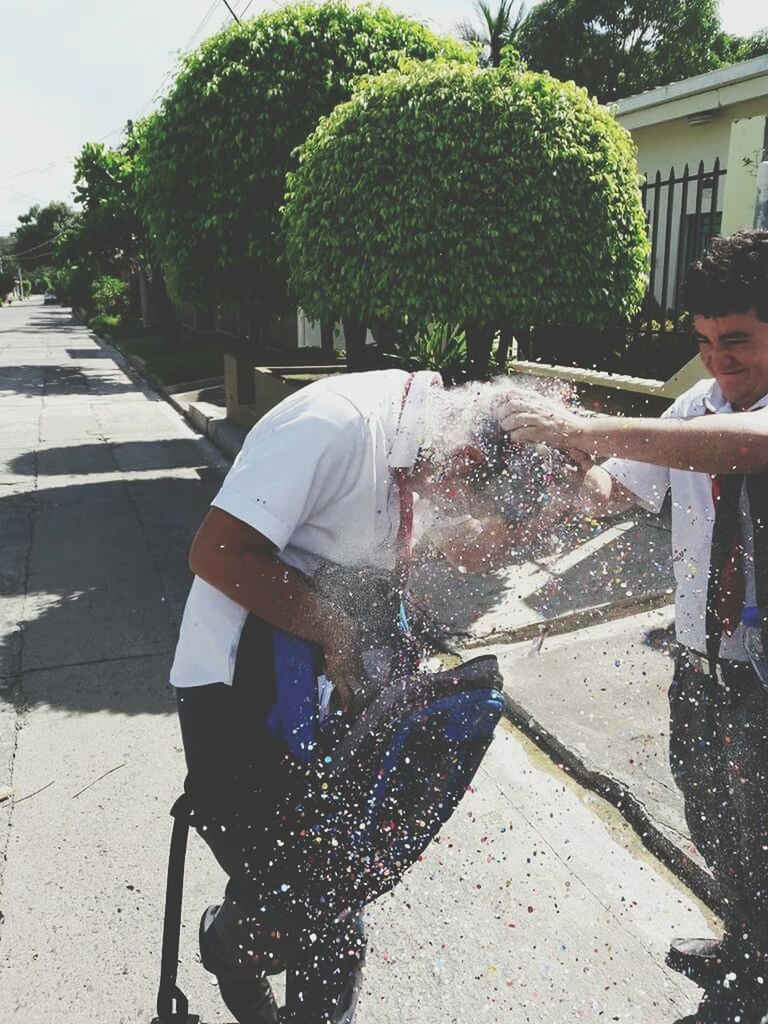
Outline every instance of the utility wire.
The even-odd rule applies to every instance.
[[[241,24],[240,20],[238,16],[233,9],[228,1],[229,0],[221,0],[227,8],[230,13],[232,17],[238,25]]]
[[[21,251],[17,253],[5,253],[4,256],[11,258],[15,258],[24,256],[29,253],[31,253],[49,244],[59,238],[63,234],[66,228],[41,243],[26,250]]]

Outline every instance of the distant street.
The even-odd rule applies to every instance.
[[[0,803],[0,964],[0,1021],[22,1024],[148,1024],[154,1015],[170,806],[183,781],[183,760],[167,672],[189,580],[186,559],[189,544],[227,464],[165,401],[124,372],[114,351],[104,347],[64,309],[34,301],[0,309],[0,788],[11,787],[15,796]],[[403,885],[369,912],[371,947],[358,1024],[565,1024],[571,1022],[669,1024],[698,1005],[698,990],[663,965],[669,937],[707,934],[712,922],[699,903],[648,855],[617,813],[578,787],[517,733],[504,726],[461,808]],[[199,839],[190,842],[179,980],[202,1024],[229,1022],[211,979],[198,964],[196,941],[199,914],[220,895],[223,878]]]

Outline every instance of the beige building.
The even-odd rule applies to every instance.
[[[638,164],[646,180],[644,195],[653,245],[652,292],[662,309],[674,310],[685,266],[699,255],[713,235],[756,226],[760,215],[760,191],[762,185],[763,217],[768,198],[768,55],[626,98],[617,104],[617,120],[631,133],[638,149]]]

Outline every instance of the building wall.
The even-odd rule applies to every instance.
[[[687,162],[693,171],[703,159],[706,170],[711,168],[716,158],[720,159],[721,165],[726,166],[727,162],[732,120],[761,115],[768,115],[768,83],[766,83],[766,95],[762,98],[741,102],[718,110],[710,124],[691,127],[683,117],[652,125],[630,129],[638,151],[638,165],[641,173],[652,179],[658,170],[667,175],[672,165],[679,173]],[[624,123],[630,119],[618,116],[619,123]]]
[[[638,151],[638,168],[648,182],[653,183],[659,171],[664,184],[674,167],[676,178],[681,177],[687,164],[689,172],[696,175],[701,162],[705,172],[711,172],[717,159],[721,168],[727,170],[730,161],[736,160],[736,167],[718,181],[714,217],[711,216],[713,197],[712,189],[702,192],[701,209],[705,223],[700,222],[695,213],[697,205],[697,186],[693,183],[688,187],[686,209],[682,205],[683,188],[679,185],[672,191],[671,224],[668,251],[665,238],[670,191],[665,185],[660,190],[650,189],[645,197],[650,223],[655,202],[658,206],[658,237],[654,244],[654,269],[653,294],[664,310],[671,313],[677,306],[687,258],[697,256],[712,234],[752,226],[750,204],[742,193],[754,193],[756,184],[745,180],[745,175],[756,176],[757,165],[762,157],[755,129],[768,114],[768,79],[766,75],[762,87],[764,95],[740,100],[734,86],[728,92],[735,101],[715,108],[712,120],[700,125],[690,125],[686,116],[707,110],[713,102],[711,93],[688,97],[683,101],[618,116],[618,121],[630,130]],[[752,167],[744,167],[745,156],[753,161]],[[646,124],[651,117],[657,118],[656,123]]]

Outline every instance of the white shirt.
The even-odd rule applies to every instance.
[[[642,505],[655,512],[660,511],[667,491],[672,488],[672,536],[673,564],[676,583],[676,634],[679,642],[701,653],[706,653],[706,603],[712,536],[715,514],[712,492],[712,476],[706,473],[680,470],[624,459],[610,459],[602,465],[613,478],[636,496]],[[731,413],[733,409],[714,379],[699,382],[677,399],[661,418],[690,419],[711,412],[718,414]],[[746,491],[743,487],[740,502],[740,515],[745,553],[744,561],[747,605],[755,605],[752,524]],[[730,638],[724,634],[721,643],[720,657],[740,661],[748,660],[743,644],[741,625]],[[768,407],[767,394],[750,408],[754,410]]]
[[[399,497],[392,470],[413,467],[424,438],[429,388],[440,385],[440,376],[430,372],[415,373],[406,398],[407,373],[398,369],[336,376],[308,385],[273,408],[250,431],[213,504],[256,529],[274,544],[282,560],[310,577],[324,560],[350,567],[367,566],[394,569],[400,514]],[[240,634],[248,614],[247,610],[196,576],[186,604],[170,680],[177,687],[232,681]]]

